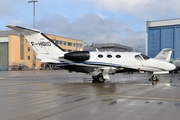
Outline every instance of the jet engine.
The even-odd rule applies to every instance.
[[[85,61],[90,59],[90,56],[89,51],[73,51],[75,52],[70,52],[65,54],[64,57],[65,59],[77,62]]]

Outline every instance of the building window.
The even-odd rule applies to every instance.
[[[57,44],[59,43],[59,41],[55,40],[54,39],[54,43]]]
[[[30,47],[28,47],[28,52],[30,52]]]
[[[59,41],[57,39],[56,44],[59,44]]]
[[[61,41],[59,41],[59,44],[62,45],[64,43]]]
[[[68,46],[72,46],[72,43],[70,42],[68,42]]]
[[[73,46],[76,47],[76,43],[74,43]]]
[[[30,56],[28,56],[28,60],[30,60]]]
[[[77,47],[82,47],[82,44],[77,44]]]

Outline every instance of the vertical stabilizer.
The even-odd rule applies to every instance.
[[[163,49],[159,52],[155,58],[156,59],[167,61],[170,61],[171,56],[173,49],[171,48],[165,48]]]
[[[41,61],[52,62],[58,62],[58,57],[62,57],[64,54],[64,50],[56,44],[45,35],[39,31],[34,29],[24,28],[19,26],[9,25],[7,27],[12,29],[18,32],[23,35],[24,35],[24,36],[28,42],[32,47],[36,53],[37,54],[37,58],[41,60]]]

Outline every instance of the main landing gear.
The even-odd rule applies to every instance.
[[[92,76],[93,80],[92,82],[95,83],[104,83],[105,81],[105,80],[102,74],[100,74],[96,76]]]
[[[153,75],[152,76],[149,80],[152,84],[153,86],[158,84],[156,83],[159,82],[159,78],[158,80],[157,76]]]

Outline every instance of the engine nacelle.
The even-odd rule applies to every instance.
[[[89,51],[73,51],[75,52],[66,53],[64,56],[65,59],[78,62],[83,61],[89,60],[90,58],[90,56]]]

